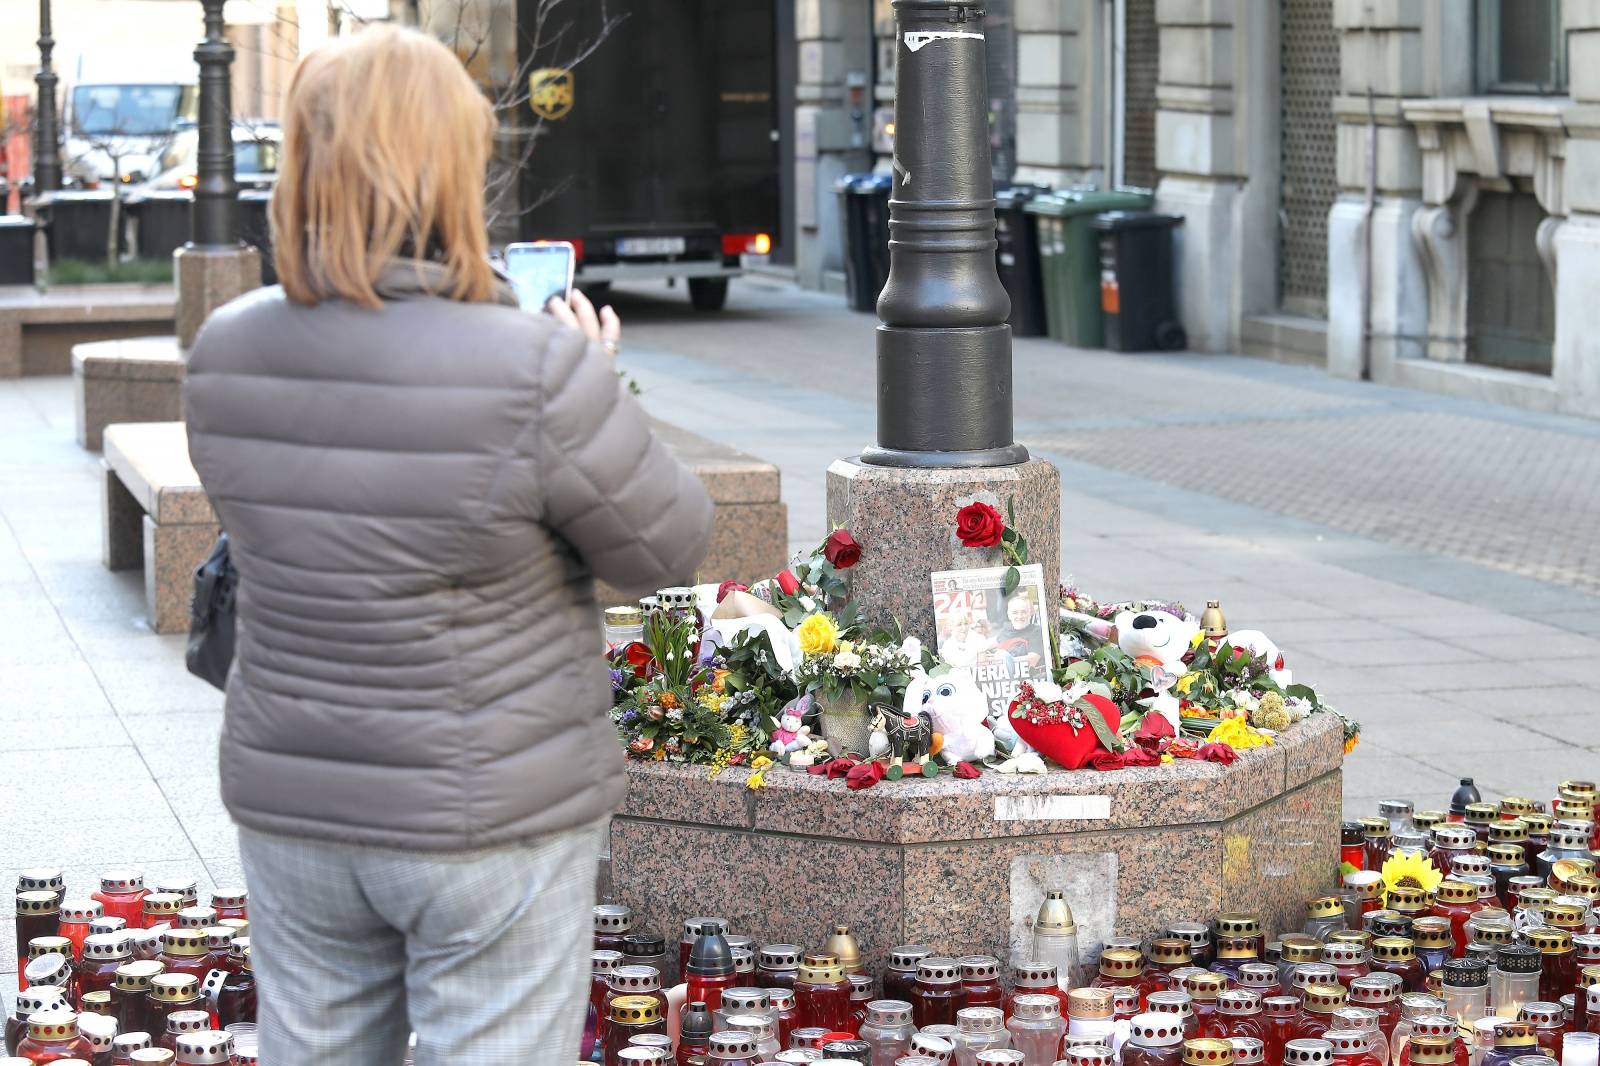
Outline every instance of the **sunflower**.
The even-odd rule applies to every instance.
[[[1443,877],[1427,858],[1417,853],[1394,853],[1386,860],[1381,869],[1385,895],[1393,888],[1405,886],[1420,887],[1431,895],[1437,888]]]

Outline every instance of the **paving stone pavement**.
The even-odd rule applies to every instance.
[[[1547,794],[1561,776],[1600,776],[1600,719],[1591,681],[1600,648],[1600,599],[1595,594],[1598,426],[1329,379],[1309,369],[1207,355],[1121,356],[1028,340],[1016,344],[1018,436],[1062,468],[1064,569],[1101,597],[1221,598],[1235,628],[1263,627],[1286,648],[1292,667],[1365,725],[1364,742],[1346,764],[1346,809],[1363,813],[1388,794],[1441,804],[1462,772],[1476,776],[1486,795]],[[145,627],[141,578],[100,565],[99,462],[74,444],[69,379],[0,380],[0,886],[29,864],[58,863],[81,886],[111,862],[200,877],[204,889],[239,878],[233,831],[217,797],[216,752],[221,696],[183,671],[181,637],[157,637]],[[641,287],[616,294],[626,328],[622,365],[642,383],[650,411],[780,464],[795,547],[814,545],[824,532],[823,474],[830,459],[854,452],[873,435],[873,320],[828,297],[750,278],[735,284],[727,312],[695,315],[680,291]],[[11,922],[0,922],[0,975],[15,967]]]

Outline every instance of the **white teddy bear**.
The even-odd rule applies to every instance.
[[[1086,618],[1084,628],[1091,634],[1105,641],[1115,640],[1119,647],[1142,665],[1151,667],[1154,695],[1140,702],[1145,708],[1161,713],[1176,732],[1180,731],[1180,703],[1170,690],[1188,670],[1183,661],[1201,630],[1196,618],[1158,610],[1123,610],[1110,621],[1097,618]]]
[[[1293,672],[1285,668],[1283,655],[1278,646],[1261,631],[1251,630],[1245,630],[1229,633],[1223,642],[1231,647],[1246,649],[1253,659],[1265,659],[1268,675],[1279,687],[1286,688],[1293,683]]]
[[[995,739],[987,724],[986,700],[969,669],[953,669],[934,678],[920,672],[913,675],[901,706],[908,715],[924,709],[931,715],[934,730],[943,735],[943,745],[938,755],[948,766],[963,761],[972,762],[991,757],[995,751]]]

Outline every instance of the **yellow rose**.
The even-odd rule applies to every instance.
[[[1199,679],[1200,675],[1198,672],[1190,672],[1183,675],[1176,684],[1176,690],[1181,694],[1187,695],[1195,682]]]
[[[800,649],[806,656],[827,654],[833,652],[837,645],[840,636],[838,627],[829,615],[818,613],[809,616],[800,624],[796,632]]]

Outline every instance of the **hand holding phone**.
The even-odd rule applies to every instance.
[[[511,281],[523,310],[535,313],[545,309],[550,299],[559,297],[564,303],[570,298],[575,272],[575,248],[570,242],[516,242],[506,246],[504,256],[506,272]]]
[[[583,333],[590,340],[599,342],[613,359],[617,353],[621,330],[620,318],[608,304],[597,312],[586,296],[579,290],[573,290],[564,302],[559,296],[552,296],[546,306],[548,312],[564,324]]]

